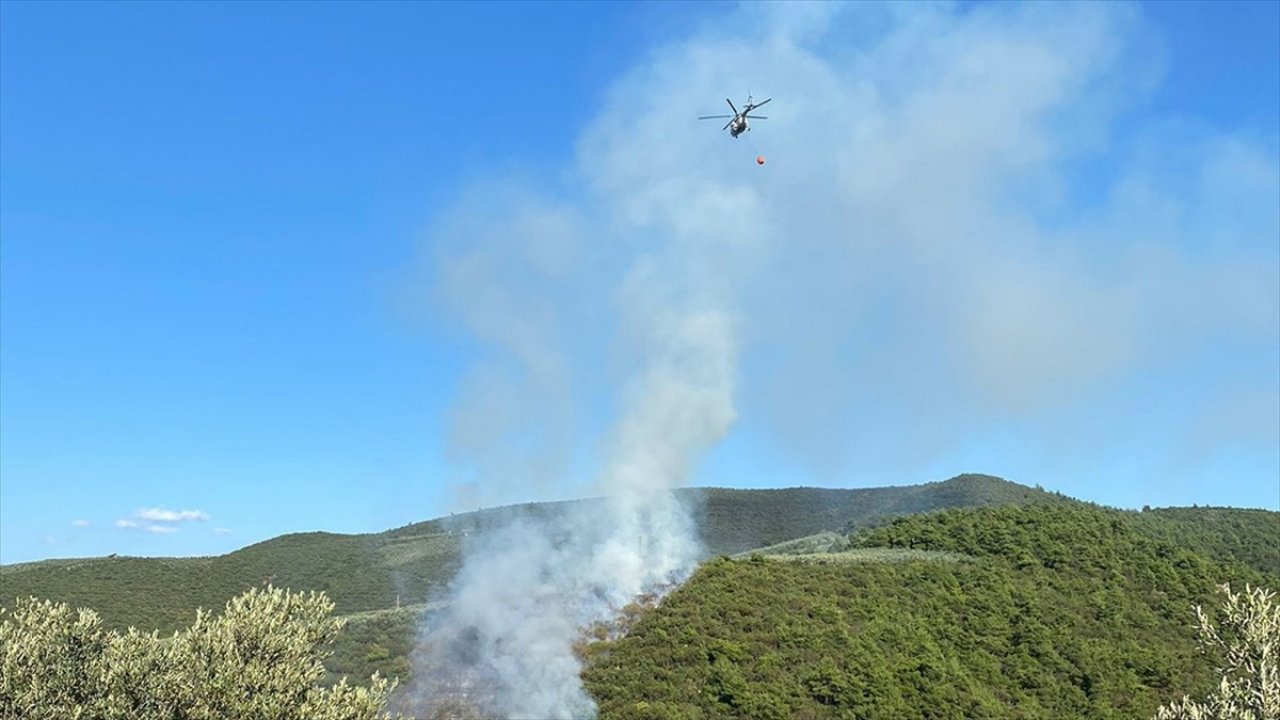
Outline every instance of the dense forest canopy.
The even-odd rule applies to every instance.
[[[1218,583],[1280,585],[1280,577],[1237,561],[1222,562],[1154,536],[1130,514],[1085,506],[1011,507],[945,511],[902,518],[852,536],[850,545],[858,549],[896,548],[949,553],[938,559],[903,554],[901,562],[867,562],[855,552],[837,551],[795,562],[795,556],[759,554],[710,562],[621,639],[592,646],[585,678],[607,718],[1129,718],[1146,716],[1183,693],[1205,693],[1216,681],[1213,660],[1197,653],[1193,612],[1197,603],[1212,606]],[[1200,543],[1220,535],[1199,533]]]

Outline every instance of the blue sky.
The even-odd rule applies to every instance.
[[[1117,506],[1208,504],[1280,508],[1280,197],[1280,4],[858,6],[672,3],[8,4],[0,9],[0,561],[97,554],[218,554],[289,531],[373,532],[477,505],[591,493],[612,430],[627,423],[627,387],[655,369],[653,329],[626,318],[707,308],[730,320],[723,430],[689,437],[690,464],[667,484],[869,486],[923,482],[975,470]],[[738,141],[692,121],[749,92],[777,97],[766,120]],[[645,267],[660,279],[632,292]]]

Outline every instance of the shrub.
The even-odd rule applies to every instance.
[[[1205,651],[1220,654],[1224,662],[1219,668],[1221,679],[1217,688],[1202,702],[1195,702],[1184,696],[1182,700],[1160,708],[1154,720],[1273,720],[1280,717],[1280,619],[1280,607],[1272,603],[1275,593],[1267,589],[1246,587],[1245,593],[1232,593],[1228,584],[1220,587],[1225,596],[1222,629],[1216,628],[1200,606],[1196,609],[1201,646]]]
[[[96,612],[33,598],[17,601],[11,618],[0,617],[0,717],[63,719],[212,720],[217,717],[248,720],[371,720],[388,717],[383,708],[392,685],[375,674],[370,688],[351,687],[344,679],[331,688],[320,687],[328,648],[343,625],[331,616],[334,605],[322,594],[303,594],[268,588],[254,589],[230,601],[221,617],[200,612],[193,626],[166,639],[154,633],[104,631]]]

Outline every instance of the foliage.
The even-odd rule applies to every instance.
[[[732,557],[754,560],[768,559],[820,564],[844,562],[863,563],[900,563],[927,560],[950,562],[960,562],[974,559],[967,555],[950,552],[904,548],[850,547],[846,538],[841,543],[826,546],[822,536],[815,536],[817,540],[811,541],[805,538],[737,555]]]
[[[1204,702],[1195,702],[1184,696],[1182,700],[1160,708],[1154,720],[1273,720],[1280,717],[1280,606],[1273,605],[1274,591],[1246,586],[1245,593],[1232,593],[1228,584],[1220,588],[1226,596],[1223,606],[1223,630],[1218,630],[1200,606],[1196,610],[1201,645],[1204,650],[1222,656],[1223,664],[1219,669],[1221,680]]]
[[[419,605],[402,608],[368,612],[345,616],[346,624],[341,635],[333,644],[333,654],[326,660],[327,674],[326,683],[336,681],[340,676],[368,677],[376,673],[382,676],[402,681],[407,680],[410,672],[409,658],[415,637],[414,627],[425,606]]]
[[[746,555],[750,553],[759,553],[774,556],[800,556],[840,552],[848,549],[848,540],[846,536],[838,533],[828,531],[783,542],[743,553],[739,553],[738,556]]]
[[[1264,572],[1280,570],[1280,513],[1268,510],[1213,507],[1179,508],[1162,508],[1129,514],[1136,524],[1154,537],[1172,545],[1190,548],[1221,561],[1238,561]]]
[[[131,629],[124,633],[105,629],[96,613],[85,609],[74,611],[65,604],[24,597],[0,624],[0,718],[206,720],[230,718],[273,720],[369,720],[388,716],[381,710],[393,686],[379,676],[372,677],[371,687],[352,687],[343,679],[330,688],[320,687],[327,651],[343,624],[330,616],[334,605],[322,594],[304,594],[271,588],[252,590],[230,601],[220,617],[200,611],[193,626],[168,638]]]
[[[891,562],[873,553],[860,563],[852,553],[814,554],[799,562],[757,554],[706,563],[690,580],[637,622],[629,636],[592,647],[583,677],[604,718],[666,717],[653,709],[683,706],[684,717],[714,718],[1127,718],[1150,715],[1174,688],[1209,688],[1214,680],[1210,661],[1195,654],[1195,634],[1180,621],[1191,606],[1211,596],[1219,579],[1275,582],[1277,578],[1240,565],[1220,563],[1153,538],[1121,512],[1066,503],[947,511],[906,517],[854,535],[850,544],[871,551],[906,549]]]

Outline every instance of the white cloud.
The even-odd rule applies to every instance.
[[[71,522],[71,525],[75,527],[87,527],[91,526],[90,521],[83,519],[76,519]]]
[[[1280,268],[1274,242],[1280,227],[1280,158],[1273,138],[1237,129],[1180,124],[1142,113],[1169,60],[1136,5],[1036,4],[751,6],[691,39],[659,50],[616,84],[580,138],[575,164],[562,177],[471,188],[433,238],[442,309],[473,331],[488,350],[454,412],[451,459],[467,467],[467,482],[505,500],[530,499],[524,469],[545,459],[538,477],[562,477],[586,422],[612,409],[575,403],[616,385],[643,357],[644,316],[625,316],[637,304],[724,312],[731,334],[735,417],[823,479],[892,476],[905,479],[998,433],[1017,439],[1035,472],[1059,472],[1063,425],[1106,425],[1094,439],[1069,451],[1077,458],[1113,456],[1135,446],[1153,457],[1181,443],[1191,425],[1169,413],[1161,437],[1139,437],[1133,431],[1153,427],[1150,409],[1182,396],[1181,417],[1194,418],[1214,409],[1176,389],[1193,385],[1204,399],[1228,391],[1273,397],[1280,331]],[[773,97],[765,120],[737,140],[694,118],[748,92]],[[1274,413],[1251,412],[1255,427],[1229,427],[1275,464]],[[1189,369],[1217,347],[1219,367]]]
[[[981,435],[983,423],[1018,423],[1033,431],[1049,419],[1211,345],[1224,336],[1263,348],[1277,343],[1277,156],[1274,145],[1211,131],[1180,137],[1142,154],[1114,126],[1115,117],[1139,104],[1154,72],[1144,59],[1148,44],[1134,8],[1109,5],[993,4],[961,12],[937,7],[911,9],[886,20],[878,7],[852,6],[826,27],[830,43],[798,41],[767,29],[731,37],[715,33],[666,49],[620,84],[583,141],[578,164],[607,215],[601,241],[631,253],[626,232],[642,235],[641,253],[656,254],[691,237],[705,237],[709,282],[725,281],[742,300],[735,318],[743,329],[742,418],[775,424],[774,438],[805,461],[838,456],[865,474],[891,467],[904,474]],[[724,90],[775,96],[765,120],[736,141],[688,118],[711,109]],[[878,23],[886,32],[856,47],[836,48],[834,39]],[[1264,392],[1275,381],[1254,367],[1250,380]],[[1098,203],[1087,199],[1109,184],[1121,192]],[[664,98],[653,108],[635,109],[639,97]],[[1139,417],[1117,423],[1119,443]],[[1171,174],[1150,158],[1179,161]],[[1192,178],[1185,186],[1158,181],[1170,176]],[[1132,98],[1118,100],[1116,88],[1135,88]],[[763,169],[749,163],[757,153],[769,156]],[[717,208],[710,198],[738,198]]]
[[[229,534],[232,532],[229,528],[219,527],[214,529],[214,534],[224,535]]]
[[[178,531],[180,523],[192,521],[205,521],[209,519],[209,514],[199,510],[172,510],[156,507],[144,507],[137,510],[131,518],[118,519],[114,523],[116,527],[128,529],[140,529],[150,533],[161,534],[171,534]]]
[[[210,516],[199,510],[183,510],[177,511],[158,508],[141,508],[135,513],[135,517],[144,520],[163,522],[202,521],[208,520]]]

